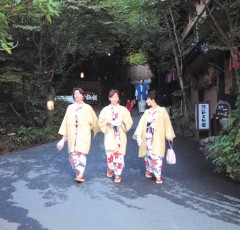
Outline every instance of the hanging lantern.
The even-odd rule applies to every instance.
[[[84,76],[84,72],[81,72],[80,74],[80,78],[82,78],[83,80]]]
[[[54,100],[48,100],[47,103],[47,109],[50,110],[54,110]]]

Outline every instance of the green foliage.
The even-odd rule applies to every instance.
[[[41,27],[39,26],[26,25],[22,25],[16,24],[12,26],[16,29],[21,29],[27,31],[40,31],[41,29]]]
[[[55,101],[55,109],[53,111],[53,119],[51,127],[54,131],[55,129],[55,135],[56,135],[60,126],[66,111],[66,109],[69,104],[68,102],[60,100],[56,100],[58,101]]]
[[[4,153],[25,148],[39,144],[41,144],[55,140],[59,137],[58,132],[61,123],[65,113],[68,103],[67,103],[63,101],[57,101],[55,106],[55,110],[53,112],[54,114],[52,124],[49,128],[42,127],[38,128],[31,126],[23,126],[23,125],[19,127],[15,125],[9,129],[11,127],[7,127],[1,126],[1,121],[0,124],[0,128],[4,128],[5,129],[5,133],[0,134],[1,138],[0,139],[0,153]],[[9,122],[11,121],[6,121]]]
[[[239,45],[240,38],[239,19],[239,12],[238,10],[240,6],[240,1],[236,0],[230,1],[221,0],[213,3],[214,8],[213,12],[213,16],[215,20],[214,22],[212,17],[207,17],[199,23],[199,33],[200,39],[208,40],[212,49],[223,50],[228,50],[234,47]]]
[[[174,126],[174,131],[176,132],[177,136],[192,137],[194,137],[194,131],[195,133],[194,126],[194,112],[193,112],[191,107],[189,105],[188,112],[188,113],[184,115],[183,113],[182,102],[182,91],[180,90],[175,90],[172,94],[173,101],[174,101],[172,109],[172,116],[171,118],[173,122]]]
[[[114,46],[118,46],[117,38],[117,33],[119,29],[117,28],[116,23],[113,16],[108,12],[104,6],[100,5],[95,5],[89,1],[81,1],[67,0],[64,4],[62,11],[61,16],[63,20],[59,21],[60,25],[56,29],[56,34],[58,38],[63,37],[63,48],[65,45],[65,49],[62,50],[68,54],[75,55],[79,55],[83,58],[90,57],[94,54],[102,55],[106,55],[112,52]],[[88,28],[91,27],[91,30]]]
[[[147,62],[147,60],[144,54],[142,53],[134,53],[136,54],[131,54],[127,59],[130,65],[131,64],[146,64]]]
[[[216,166],[216,171],[219,172],[224,173],[233,180],[240,182],[240,121],[239,117],[240,111],[240,97],[239,95],[236,104],[236,108],[233,112],[232,117],[228,121],[221,131],[221,135],[217,138],[215,140],[211,145],[209,149],[210,151],[207,156],[207,158],[212,159],[213,164]]]
[[[13,1],[11,0],[0,0],[0,7],[1,11],[0,16],[0,45],[1,49],[11,54],[11,50],[15,47],[12,36],[12,29],[15,25],[16,28],[20,21],[23,25],[23,23],[42,24],[45,18],[50,24],[52,21],[52,17],[60,15],[58,10],[59,6],[59,3],[53,0],[32,0],[34,1],[28,0],[24,1],[18,0]],[[18,25],[19,28],[22,25]]]
[[[170,8],[173,15],[176,24],[177,30],[178,41],[182,46],[182,37],[181,35],[183,26],[185,25],[187,18],[187,13],[188,7],[186,7],[186,4],[181,1],[155,1],[147,0],[145,1],[131,1],[134,6],[133,12],[136,14],[132,17],[133,27],[132,36],[129,37],[129,42],[135,52],[140,50],[142,52],[146,54],[148,64],[150,65],[151,69],[154,73],[162,73],[170,70],[176,65],[175,60],[172,48],[176,46],[176,40],[170,36],[170,32],[174,26],[170,16]],[[180,59],[181,54],[177,55]],[[171,29],[168,28],[168,22]]]
[[[34,144],[39,142],[39,140],[43,140],[47,132],[47,129],[38,129],[31,127],[27,128],[22,126],[19,128],[18,135],[18,136],[15,141],[17,142],[15,143],[24,143],[28,145],[30,144]]]
[[[10,72],[5,72],[4,74],[0,76],[0,82],[5,83],[21,83],[21,78],[22,76],[18,74]]]
[[[225,46],[219,45],[215,45],[211,44],[213,45],[209,45],[209,49],[213,50],[226,51],[229,49]]]
[[[119,65],[123,63],[128,53],[129,41],[129,36],[132,32],[132,28],[126,20],[127,16],[126,12],[122,14],[124,6],[128,11],[128,2],[118,8],[119,4],[117,1],[99,1],[87,0],[83,1],[73,0],[67,0],[61,3],[61,17],[55,19],[50,27],[52,32],[50,34],[52,43],[57,53],[55,62],[57,63],[56,68],[57,76],[66,79],[74,78],[79,75],[79,69],[84,69],[84,65],[92,66],[90,74],[93,76],[97,74],[101,79],[107,74],[109,79],[117,67],[114,65]],[[53,79],[57,81],[59,79]]]
[[[239,143],[237,144],[236,145],[235,138],[231,135],[234,133],[230,133],[222,136],[213,143],[210,148],[210,152],[212,152],[206,157],[212,159],[213,164],[216,166],[216,171],[219,172],[225,173],[232,179],[238,181],[240,181],[240,153],[239,149],[240,147]],[[240,129],[240,127],[238,124],[238,129]]]
[[[10,133],[10,135],[5,135],[1,136],[1,140],[0,141],[1,145],[0,149],[0,153],[4,153],[29,147],[33,146],[37,144],[41,144],[52,141],[56,139],[56,134],[55,137],[49,138],[50,134],[54,131],[53,130],[45,128],[38,128],[28,127],[21,126],[16,133]]]
[[[0,95],[3,100],[1,104],[5,112],[2,117],[6,122],[4,126],[8,125],[7,129],[11,130],[13,125],[17,128],[22,125],[28,127],[32,126],[33,127],[37,127],[44,126],[47,114],[46,111],[46,104],[47,98],[46,100],[45,91],[37,89],[37,81],[35,81],[35,84],[30,82],[26,82],[26,76],[21,76],[21,72],[19,73],[16,72],[17,75],[10,75],[5,79],[3,74],[1,78],[0,85]]]
[[[45,95],[33,94],[27,94],[29,95],[25,95],[24,104],[26,106],[27,110],[28,121],[28,125],[33,126],[41,127],[44,126],[47,117],[46,106],[46,101],[47,101],[46,97],[43,96]]]

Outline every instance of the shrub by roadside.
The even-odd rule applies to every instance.
[[[23,149],[37,145],[43,144],[49,142],[56,140],[59,137],[58,132],[61,123],[65,113],[68,103],[67,103],[63,101],[57,101],[54,111],[52,111],[53,113],[51,125],[50,127],[26,127],[22,125],[22,126],[9,129],[4,132],[6,133],[1,135],[0,144],[0,154],[4,153]],[[11,123],[8,127],[12,127]]]
[[[224,174],[232,180],[240,182],[240,117],[239,119],[240,111],[240,96],[239,96],[236,104],[236,108],[233,112],[232,116],[225,125],[222,130],[220,136],[213,138],[204,152],[207,159],[210,159],[215,167],[215,171]]]

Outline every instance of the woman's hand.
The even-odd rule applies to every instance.
[[[113,120],[111,123],[112,126],[121,126],[122,122],[119,120]]]
[[[139,136],[137,136],[137,140],[138,146],[140,146],[142,142],[142,138]]]
[[[58,150],[59,151],[60,151],[64,148],[65,138],[62,138],[57,144],[56,146]]]
[[[111,121],[106,121],[106,125],[111,125]]]

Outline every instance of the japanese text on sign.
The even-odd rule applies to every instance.
[[[97,95],[94,95],[86,94],[84,95],[86,100],[89,101],[97,101],[98,99]]]
[[[85,101],[90,104],[98,104],[99,102],[99,98],[97,93],[96,92],[88,91],[86,92],[85,90],[84,98],[85,96]]]
[[[216,110],[216,117],[219,118],[225,118],[230,116],[230,112],[231,108],[228,102],[220,101],[217,103]]]
[[[209,104],[198,104],[198,128],[204,130],[204,129],[206,130],[210,128],[209,119],[210,121],[209,116]]]

